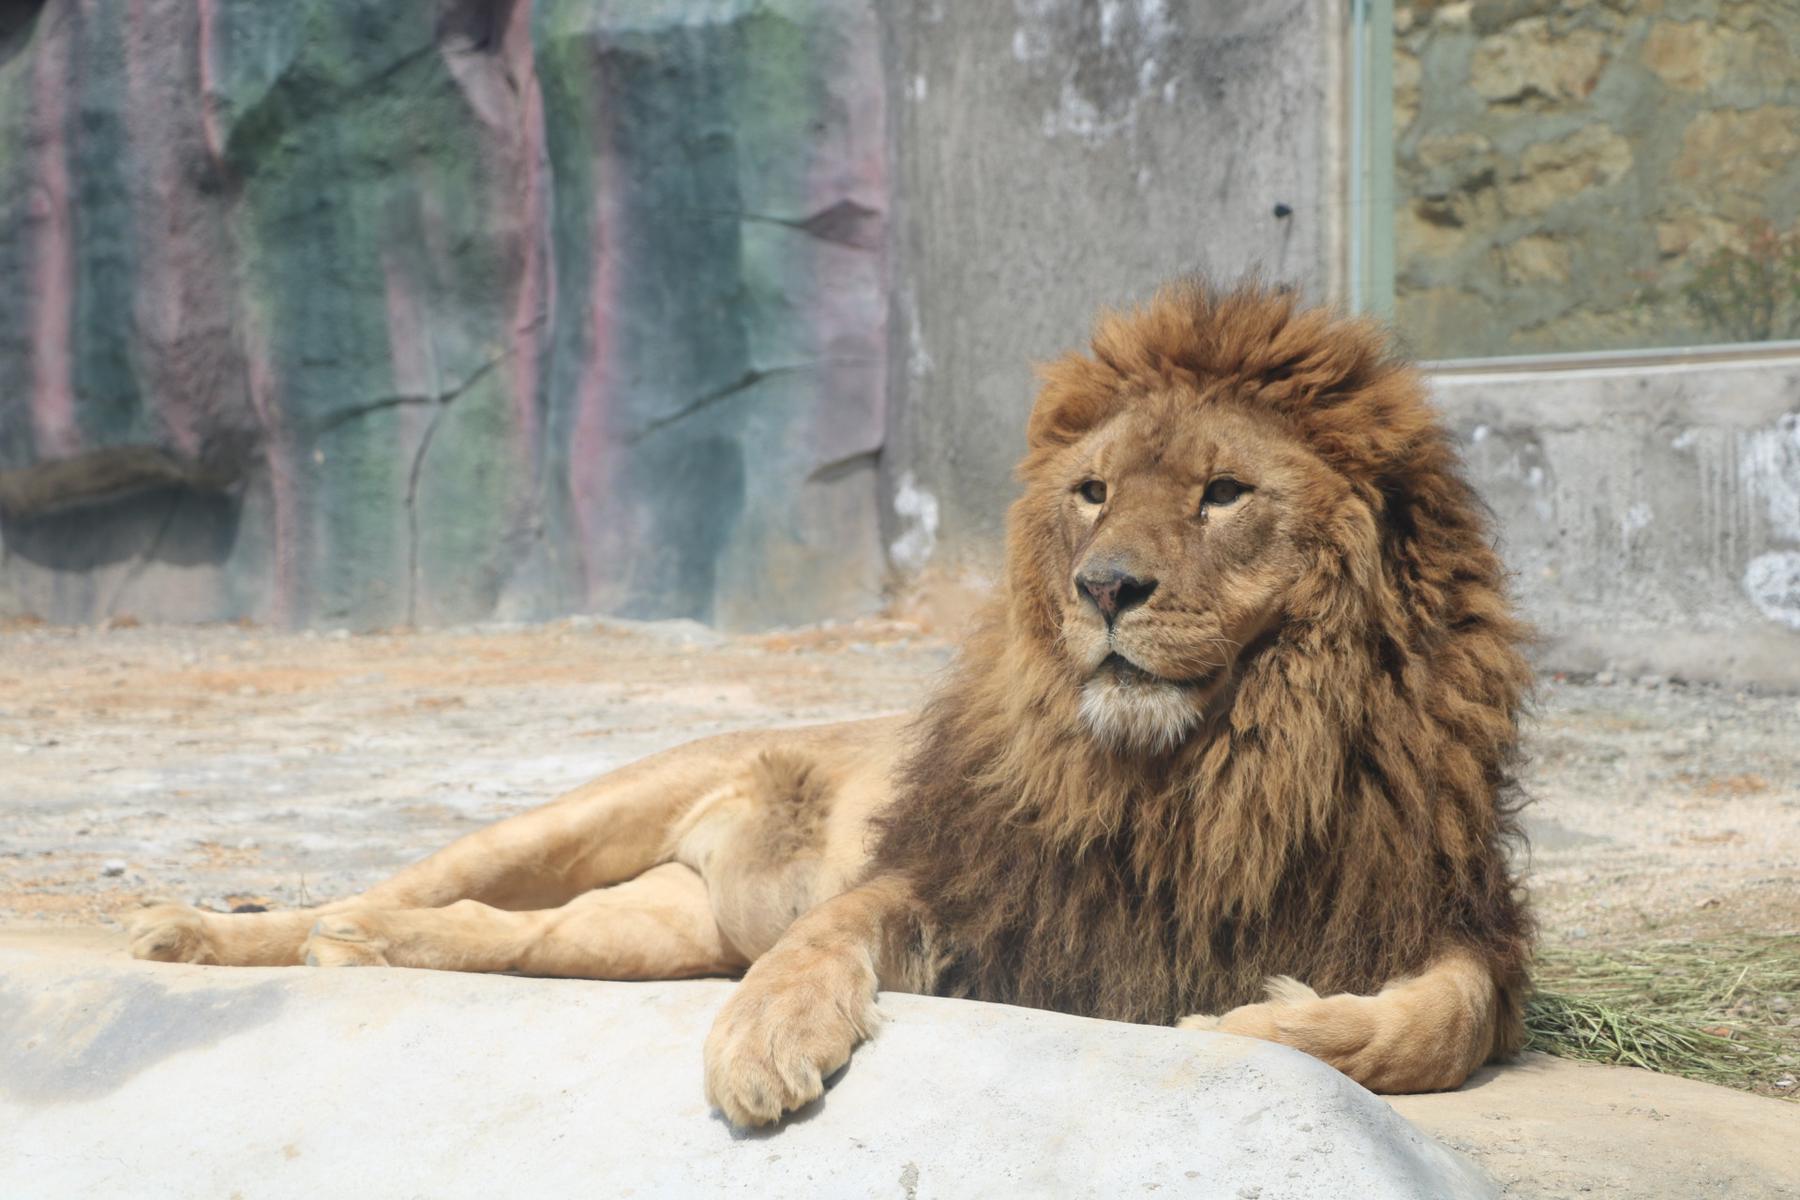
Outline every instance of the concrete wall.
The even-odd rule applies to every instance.
[[[1463,441],[1472,477],[1501,521],[1503,553],[1516,574],[1517,595],[1545,638],[1540,657],[1547,666],[1791,686],[1800,682],[1800,356],[1761,359],[1494,373],[1439,373],[1434,392]]]
[[[1227,278],[1253,268],[1320,298],[1332,290],[1336,248],[1340,11],[1316,0],[1154,0],[1101,4],[1056,0],[979,3],[917,0],[884,7],[898,166],[889,443],[883,464],[891,505],[887,550],[900,572],[981,573],[992,564],[1033,391],[1032,363],[1084,344],[1097,305],[1135,302],[1175,274],[1199,270]]]

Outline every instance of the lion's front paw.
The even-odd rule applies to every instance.
[[[136,958],[156,961],[218,965],[220,959],[208,934],[205,914],[187,904],[163,903],[150,906],[128,916],[126,922],[130,953]]]
[[[878,1022],[873,972],[844,962],[827,962],[815,964],[753,970],[717,1017],[705,1045],[705,1081],[707,1097],[735,1126],[748,1127],[770,1123],[821,1096],[824,1079],[847,1062],[856,1044],[870,1036]]]
[[[1269,980],[1267,1001],[1239,1006],[1218,1017],[1190,1017],[1181,1022],[1182,1028],[1201,1028],[1283,1044],[1317,1057],[1363,1085],[1377,1092],[1407,1092],[1456,1086],[1468,1072],[1442,1069],[1440,1063],[1461,1061],[1431,1045],[1429,1036],[1394,1036],[1405,1027],[1383,1019],[1380,998],[1341,994],[1321,998],[1314,990],[1289,978],[1279,977]]]
[[[1311,1031],[1311,1017],[1323,1003],[1314,990],[1288,977],[1274,977],[1267,982],[1267,1001],[1237,1007],[1221,1015],[1194,1014],[1178,1022],[1178,1028],[1221,1032],[1285,1043],[1318,1055],[1317,1049],[1301,1040]]]
[[[323,917],[314,924],[301,950],[305,965],[319,967],[387,966],[386,944],[366,923],[350,916]]]

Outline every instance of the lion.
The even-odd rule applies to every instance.
[[[1532,680],[1484,516],[1416,371],[1392,355],[1382,329],[1254,283],[1227,292],[1188,282],[1098,322],[1090,347],[1042,367],[1008,526],[1004,577],[937,694],[918,717],[725,735],[659,754],[462,839],[355,898],[304,911],[222,914],[164,904],[134,918],[130,949],[141,958],[223,964],[387,965],[626,981],[744,973],[704,1044],[705,1093],[731,1123],[761,1126],[811,1102],[877,1024],[881,989],[939,994],[1262,1038],[1307,1051],[1378,1093],[1448,1090],[1521,1044],[1532,924],[1507,852],[1516,838],[1518,717]]]

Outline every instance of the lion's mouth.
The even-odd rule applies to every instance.
[[[1124,686],[1180,686],[1187,682],[1164,677],[1143,667],[1117,651],[1113,651],[1101,662],[1100,671],[1110,671],[1115,681]]]
[[[1139,683],[1162,682],[1159,677],[1136,664],[1117,651],[1112,651],[1100,664],[1098,671],[1109,671],[1122,683]]]
[[[1213,675],[1189,679],[1170,678],[1153,672],[1133,661],[1115,649],[1105,657],[1096,669],[1095,675],[1109,674],[1117,684],[1127,687],[1167,686],[1184,688],[1201,686],[1211,682]]]

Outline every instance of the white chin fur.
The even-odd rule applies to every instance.
[[[1082,722],[1097,739],[1122,749],[1160,751],[1174,747],[1187,736],[1199,719],[1199,714],[1178,686],[1166,683],[1144,682],[1123,683],[1112,678],[1094,678],[1083,686],[1079,711]]]

